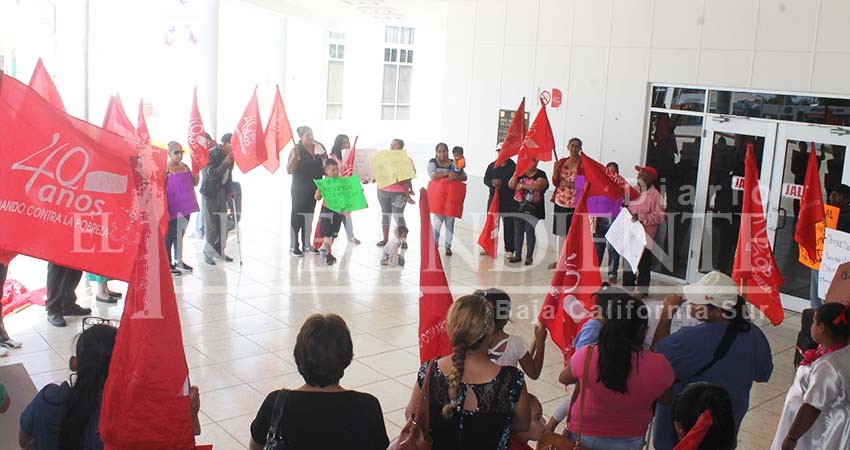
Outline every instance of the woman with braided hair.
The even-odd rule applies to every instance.
[[[453,351],[451,355],[431,361],[421,366],[405,416],[410,417],[421,394],[420,390],[426,376],[430,377],[429,394],[430,428],[434,450],[504,450],[508,448],[511,433],[525,431],[529,428],[531,417],[527,390],[522,372],[515,367],[500,367],[489,359],[488,352],[493,339],[494,327],[494,314],[491,306],[483,296],[469,295],[460,298],[453,304],[448,314],[446,325]]]

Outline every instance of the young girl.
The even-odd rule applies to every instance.
[[[387,265],[391,267],[404,266],[405,262],[404,256],[408,230],[405,226],[397,226],[395,232],[395,237],[391,239],[383,249],[383,256],[381,262],[382,265]]]
[[[816,310],[811,328],[811,336],[819,345],[817,349],[809,350],[804,353],[804,358],[797,370],[794,382],[789,390],[771,450],[850,449],[850,367],[850,350],[847,346],[850,335],[850,305],[838,303],[827,303]]]
[[[331,210],[323,203],[321,208],[319,225],[320,229],[320,234],[323,239],[323,243],[321,251],[321,261],[328,266],[334,264],[337,260],[332,254],[332,245],[334,240],[338,234],[344,218],[343,214]],[[335,178],[339,176],[339,168],[337,162],[333,159],[329,159],[325,161],[324,170],[324,174],[325,178]],[[315,192],[314,197],[317,201],[322,199],[322,193],[318,188]]]
[[[497,365],[515,367],[519,365],[528,377],[535,380],[539,377],[543,364],[547,329],[540,325],[535,325],[535,339],[531,348],[521,336],[509,335],[504,331],[504,326],[510,321],[511,300],[507,293],[499,289],[491,288],[486,290],[478,290],[473,294],[482,296],[490,302],[495,313],[494,328],[494,339],[488,353],[490,357]]]
[[[344,134],[340,134],[335,138],[333,146],[330,153],[330,158],[335,160],[342,169],[344,165],[342,150],[350,150],[351,148],[349,137]],[[343,225],[345,229],[348,241],[353,244],[358,245],[362,242],[354,236],[353,225],[350,213],[345,213],[344,218]]]

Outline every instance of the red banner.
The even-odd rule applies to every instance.
[[[534,161],[551,161],[553,156],[553,151],[555,147],[555,143],[553,134],[546,110],[546,106],[541,98],[541,107],[522,143],[517,160],[516,170],[514,176],[517,177],[522,175],[532,166]]]
[[[427,193],[429,199],[431,213],[459,218],[462,217],[464,203],[467,187],[465,183],[458,181],[449,181],[446,177],[429,181]]]
[[[511,121],[505,138],[503,142],[495,163],[495,167],[500,167],[509,159],[519,153],[522,142],[525,136],[525,98],[523,98],[518,108]]]
[[[265,132],[265,146],[267,153],[267,159],[263,162],[263,166],[271,173],[274,173],[280,166],[279,155],[282,149],[292,141],[293,135],[291,127],[280,92],[279,86],[277,86],[277,90],[267,126]]]
[[[581,326],[589,317],[594,305],[593,297],[601,285],[601,276],[597,257],[593,244],[593,236],[591,232],[586,199],[590,186],[587,186],[577,205],[572,223],[564,243],[551,284],[538,318],[539,322],[547,328],[553,341],[562,352],[566,364],[574,352],[573,342]]]
[[[496,189],[489,207],[487,218],[478,240],[479,245],[491,258],[496,258],[498,246],[499,224],[499,211],[500,189]]]
[[[128,281],[137,248],[139,212],[135,200],[136,188],[142,180],[152,180],[157,169],[153,159],[156,151],[137,141],[133,142],[61,112],[34,91],[13,78],[3,75],[0,81],[0,157],[0,244],[2,249],[43,259],[65,266]],[[157,198],[164,198],[164,187],[158,183],[150,182]]]
[[[256,92],[256,88],[232,136],[232,148],[234,160],[241,171],[245,173],[255,168],[264,162],[268,157],[265,146],[265,140],[259,110]]]
[[[825,221],[824,204],[819,172],[819,163],[817,159],[815,143],[813,141],[809,153],[808,164],[804,183],[798,218],[795,230],[794,238],[809,260],[813,260],[815,264],[819,264],[822,256],[818,251],[818,242],[820,238],[822,244],[823,236],[818,237],[818,226],[822,229]]]
[[[751,303],[760,309],[771,321],[774,325],[779,325],[784,319],[784,312],[780,299],[779,287],[783,285],[784,281],[776,264],[768,237],[761,194],[759,188],[759,178],[757,165],[754,154],[753,144],[748,144],[745,163],[744,195],[741,221],[732,277],[736,282],[742,284],[742,295]]]
[[[431,226],[429,203],[429,199],[425,189],[420,189],[420,289],[419,312],[419,337],[420,361],[423,362],[450,354],[452,350],[446,328],[446,318],[453,301]]]
[[[192,162],[192,171],[193,175],[197,175],[207,164],[209,159],[209,148],[210,142],[207,141],[204,127],[200,113],[197,100],[197,87],[194,91],[187,138]]]
[[[184,353],[182,334],[175,293],[162,234],[157,229],[153,220],[147,218],[141,226],[141,238],[138,247],[116,341],[103,394],[99,430],[106,450],[186,450],[195,449],[194,431],[189,395],[188,368]],[[145,207],[147,214],[152,214],[153,205],[149,201]]]

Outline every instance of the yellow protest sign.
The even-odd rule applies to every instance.
[[[413,164],[405,150],[382,150],[369,155],[370,163],[374,177],[377,183],[377,188],[382,189],[390,185],[415,178],[415,172]]]
[[[814,270],[820,270],[820,259],[823,253],[825,233],[825,229],[824,224],[818,224],[816,227],[816,241],[817,245],[818,261],[815,261],[809,258],[806,252],[798,244],[798,252],[799,256],[798,261],[802,264]],[[825,209],[826,227],[833,229],[837,228],[838,217],[840,210],[838,207],[827,205],[825,205]]]

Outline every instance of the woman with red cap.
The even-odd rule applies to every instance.
[[[638,176],[638,189],[641,197],[628,203],[628,209],[632,216],[632,220],[640,222],[644,227],[646,234],[646,246],[640,259],[637,268],[632,267],[626,262],[623,278],[623,287],[634,288],[636,297],[643,298],[647,296],[650,284],[651,266],[651,254],[649,250],[653,243],[659,225],[664,221],[665,217],[662,195],[655,185],[658,178],[657,171],[651,166],[635,166]],[[635,277],[635,268],[638,273]]]

